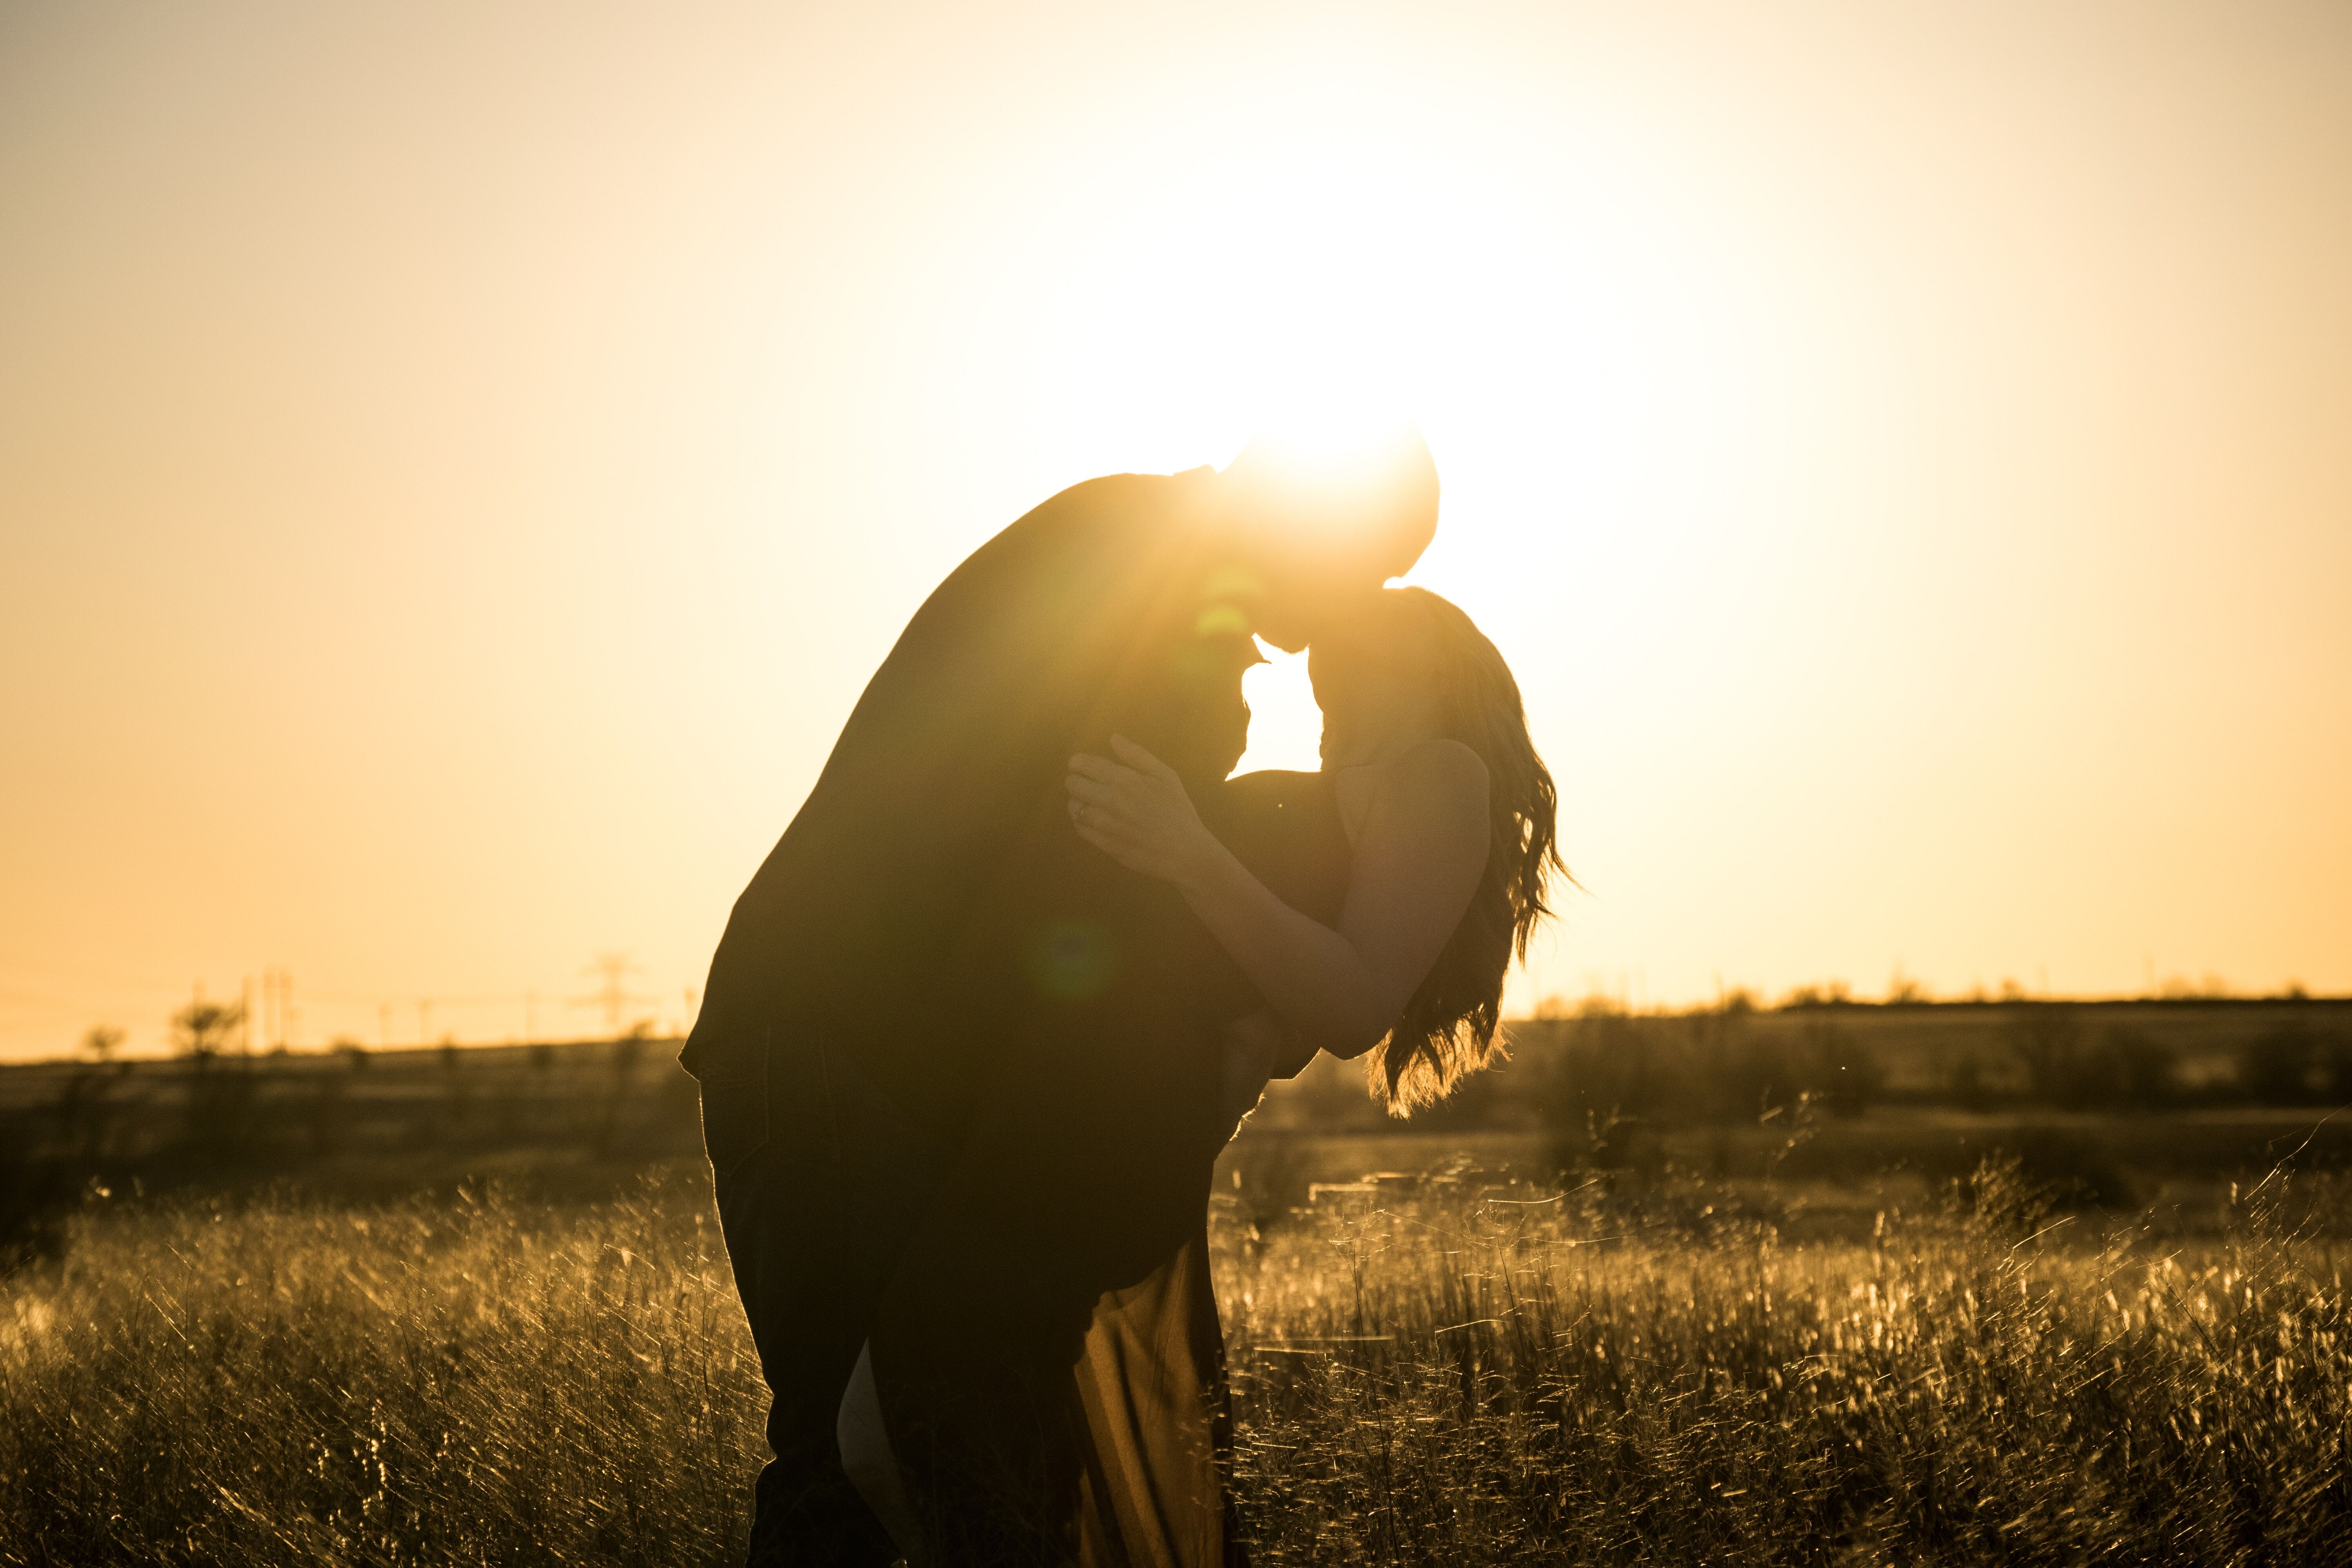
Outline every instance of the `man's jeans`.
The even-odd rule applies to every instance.
[[[772,1401],[766,1434],[775,1457],[759,1477],[750,1560],[754,1564],[887,1565],[898,1553],[842,1470],[835,1436],[840,1401],[905,1238],[930,1196],[940,1163],[927,1142],[840,1048],[813,1038],[698,1041],[688,1066],[701,1082],[704,1127],[726,1246]]]

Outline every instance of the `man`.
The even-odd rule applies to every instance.
[[[983,1076],[1036,1007],[1085,1006],[1148,971],[1182,911],[1166,891],[1080,853],[1064,814],[1063,775],[1072,752],[1103,749],[1114,730],[1147,746],[1199,791],[1228,773],[1246,742],[1240,673],[1256,658],[1251,633],[1294,652],[1310,641],[1329,602],[1407,572],[1434,533],[1438,480],[1425,447],[1407,430],[1342,466],[1309,464],[1275,440],[1255,440],[1226,471],[1099,478],[1059,493],[982,546],[919,609],[854,710],[816,785],[731,912],[682,1062],[699,1080],[723,1231],[773,1402],[767,1431],[775,1458],[759,1478],[752,1562],[887,1563],[890,1543],[842,1472],[834,1436],[841,1397],[897,1254],[956,1150]]]

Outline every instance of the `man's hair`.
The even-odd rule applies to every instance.
[[[1426,442],[1412,426],[1402,424],[1329,435],[1306,435],[1278,427],[1255,435],[1224,471],[1224,477],[1268,510],[1313,523],[1325,536],[1314,548],[1350,557],[1391,578],[1407,574],[1433,539],[1436,529],[1440,490],[1437,470]]]

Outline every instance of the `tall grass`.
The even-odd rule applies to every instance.
[[[2130,1233],[2084,1247],[2011,1163],[1981,1171],[1966,1203],[1927,1216],[1885,1216],[1867,1243],[1782,1249],[1770,1223],[1710,1204],[1702,1189],[1648,1202],[1443,1184],[1326,1195],[1308,1220],[1227,1247],[1221,1295],[1235,1343],[1243,1471],[1260,1563],[2352,1563],[2346,1440],[2352,1436],[2352,1348],[2336,1248],[2291,1215],[2284,1177],[2241,1205],[2202,1259],[2148,1249]]]
[[[2352,1356],[2335,1243],[2292,1215],[2278,1180],[2232,1209],[2226,1230],[2192,1258],[2129,1236],[2072,1241],[2011,1172],[1991,1171],[1949,1212],[1887,1217],[1866,1241],[1799,1248],[1720,1192],[1637,1198],[1449,1178],[1326,1190],[1296,1213],[1221,1207],[1219,1269],[1237,1391],[1241,1506],[1260,1563],[2317,1563],[2352,1561],[2346,1443],[2352,1431]],[[84,1212],[63,1262],[0,1285],[0,1563],[719,1563],[739,1551],[762,1397],[716,1235],[697,1192],[653,1187],[630,1201],[568,1210],[485,1197],[356,1212],[279,1205]]]
[[[15,1563],[701,1563],[725,1560],[742,1538],[764,1397],[716,1229],[693,1204],[653,1187],[633,1200],[573,1212],[508,1204],[495,1194],[358,1212],[263,1205],[235,1212],[191,1205],[126,1217],[85,1215],[58,1273],[14,1280],[0,1310],[0,1561]]]

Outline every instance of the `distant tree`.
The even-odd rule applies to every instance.
[[[2177,1001],[2225,999],[2232,994],[2226,977],[2209,973],[2200,980],[2192,980],[2186,976],[2178,974],[2168,976],[2159,985],[2158,994],[2160,999]]]
[[[241,1071],[215,1074],[211,1069],[245,1018],[244,1005],[210,1003],[199,997],[171,1016],[171,1037],[176,1051],[193,1070],[186,1102],[186,1127],[189,1142],[215,1159],[229,1153],[243,1142],[250,1119],[253,1095],[250,1072]]]
[[[202,1071],[224,1050],[246,1016],[243,1005],[215,1004],[198,998],[171,1016],[172,1041],[177,1053]]]
[[[119,1027],[103,1024],[93,1026],[86,1031],[80,1043],[81,1048],[89,1053],[101,1068],[111,1064],[114,1053],[125,1039],[125,1031]]]

